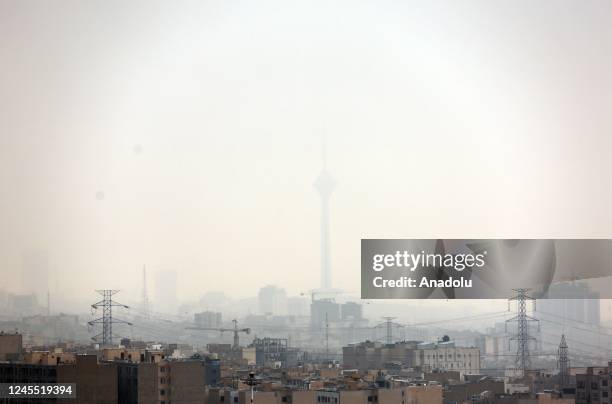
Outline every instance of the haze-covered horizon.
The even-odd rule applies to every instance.
[[[326,143],[327,168],[338,184],[331,199],[331,261],[333,286],[357,295],[359,290],[359,247],[361,238],[610,237],[612,193],[605,173],[611,172],[612,28],[609,23],[612,4],[560,1],[495,3],[417,2],[198,2],[118,1],[66,2],[0,1],[0,194],[0,288],[22,292],[31,287],[22,274],[24,256],[41,252],[48,257],[48,289],[61,300],[94,301],[94,289],[117,288],[129,300],[140,299],[143,265],[148,269],[150,295],[155,296],[155,276],[158,271],[175,271],[180,301],[196,300],[209,290],[221,290],[238,298],[255,296],[260,287],[274,283],[296,296],[320,285],[319,197],[312,184],[322,169],[322,143]],[[465,302],[463,307],[478,311],[478,304]]]

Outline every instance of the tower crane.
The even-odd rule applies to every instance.
[[[224,328],[202,327],[186,327],[186,329],[191,330],[217,331],[222,332],[220,333],[227,332],[234,332],[233,343],[233,349],[239,349],[239,332],[245,332],[246,334],[250,334],[251,328],[238,328],[238,322],[237,318],[232,320],[234,327],[232,328]]]

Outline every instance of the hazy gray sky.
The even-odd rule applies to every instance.
[[[236,296],[254,296],[261,285],[278,284],[295,294],[319,285],[319,199],[312,185],[321,168],[321,142],[326,134],[329,170],[339,183],[331,204],[333,286],[356,292],[359,288],[359,240],[363,237],[611,237],[610,151],[612,144],[612,3],[604,1],[436,1],[432,2],[366,1],[15,1],[0,1],[0,287],[21,288],[21,253],[32,250],[46,250],[51,258],[51,287],[62,294],[89,299],[94,288],[121,288],[129,296],[139,296],[142,264],[149,266],[151,282],[157,269],[176,269],[181,299],[193,298],[215,288]]]

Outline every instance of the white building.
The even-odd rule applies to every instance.
[[[458,371],[467,374],[480,374],[480,349],[472,347],[456,347],[453,342],[443,342],[436,344],[422,344],[421,349],[421,358],[424,369],[432,371],[437,369],[442,370]]]

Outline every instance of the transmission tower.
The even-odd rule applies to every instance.
[[[529,329],[530,322],[538,322],[536,318],[527,315],[526,301],[533,301],[535,307],[535,299],[526,294],[530,289],[513,289],[517,294],[513,297],[509,299],[509,306],[512,301],[517,301],[517,315],[510,319],[506,320],[506,332],[507,330],[507,322],[517,322],[517,333],[509,341],[517,341],[516,369],[521,371],[522,376],[525,376],[526,372],[531,365],[530,360],[529,345],[530,341],[535,341],[534,337],[530,336]]]
[[[385,324],[386,328],[386,344],[390,346],[393,342],[393,334],[392,336],[393,329],[393,325],[395,325],[396,324],[392,321],[396,318],[394,317],[384,317],[382,318],[386,320],[384,324]]]
[[[95,341],[99,341],[100,336],[102,345],[103,346],[113,346],[113,334],[112,329],[113,323],[118,324],[118,323],[132,325],[132,323],[113,317],[112,310],[114,306],[129,308],[127,306],[112,300],[112,296],[118,293],[120,290],[97,290],[95,291],[104,298],[100,301],[91,305],[92,311],[102,307],[102,316],[89,322],[88,325],[92,327],[96,324],[102,324],[102,332],[91,338]]]
[[[561,341],[559,345],[558,352],[559,383],[559,388],[567,387],[569,384],[569,372],[570,362],[568,354],[568,347],[566,341],[564,333],[561,337]]]

